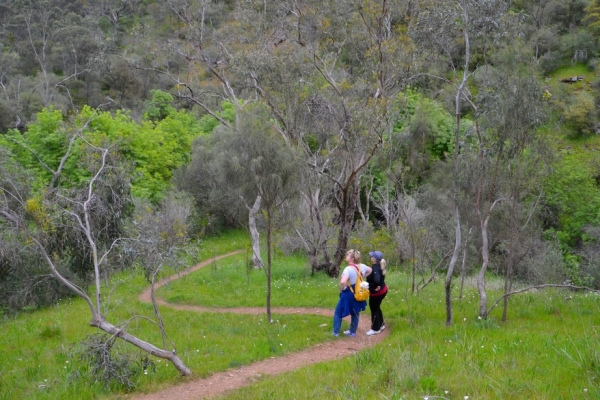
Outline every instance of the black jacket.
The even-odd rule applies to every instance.
[[[381,265],[378,263],[371,265],[372,270],[371,274],[368,275],[366,279],[369,284],[369,289],[370,293],[378,293],[374,290],[379,286],[381,292],[385,287],[385,275],[383,275]]]

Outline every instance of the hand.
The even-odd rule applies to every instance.
[[[375,291],[379,291],[381,288],[382,287],[378,286],[375,288]]]

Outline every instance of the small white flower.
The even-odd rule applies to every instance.
[[[450,392],[447,390],[445,390],[444,393],[447,394]]]
[[[464,396],[464,400],[468,400],[469,398],[469,396]]]
[[[589,390],[586,388],[584,388],[584,392],[587,392]]]

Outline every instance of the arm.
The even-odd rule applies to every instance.
[[[381,268],[377,267],[373,269],[374,273],[373,274],[373,281],[376,286],[375,286],[374,290],[377,291],[381,290],[381,284],[380,286],[381,280]]]
[[[349,276],[345,273],[343,273],[341,277],[339,285],[340,285],[340,291],[342,291],[347,287],[347,283]]]

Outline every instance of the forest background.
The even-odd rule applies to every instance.
[[[480,317],[485,319],[490,311],[485,284],[488,275],[502,276],[507,300],[516,282],[533,286],[555,285],[592,290],[600,289],[599,248],[600,165],[598,160],[600,85],[598,78],[600,7],[598,0],[539,1],[307,1],[109,0],[93,2],[18,0],[0,4],[0,191],[0,304],[3,316],[52,304],[95,282],[98,302],[89,301],[94,314],[100,310],[100,280],[139,264],[152,283],[161,275],[161,265],[174,262],[188,241],[242,226],[251,233],[252,266],[267,269],[267,313],[269,317],[272,248],[285,254],[302,253],[308,257],[311,272],[337,276],[347,247],[379,248],[393,266],[412,275],[411,292],[417,292],[441,274],[449,295],[454,277],[477,276]],[[267,261],[261,258],[259,231],[266,233]],[[446,295],[446,324],[453,323],[451,297]]]

